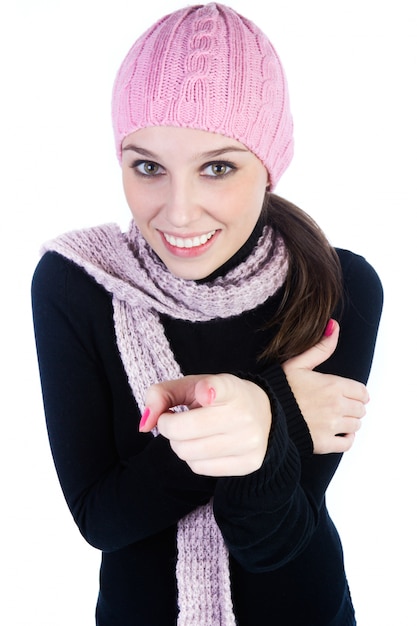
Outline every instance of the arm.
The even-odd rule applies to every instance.
[[[309,455],[300,443],[305,440],[305,431],[303,437],[303,420],[298,419],[290,388],[281,368],[271,367],[261,373],[268,386],[271,404],[274,408],[270,441],[263,466],[259,471],[245,478],[227,478],[219,480],[215,494],[215,502],[219,524],[234,556],[245,568],[257,571],[279,567],[300,553],[314,532],[319,514],[325,502],[325,492],[341,460],[341,454]],[[317,367],[318,371],[365,384],[369,376],[382,308],[383,294],[380,281],[374,270],[363,258],[345,251],[339,251],[343,270],[345,298],[342,309],[336,313],[340,320],[340,334],[336,348],[330,358]],[[284,473],[281,469],[285,456],[279,453],[283,448],[284,427],[281,421],[285,421],[289,437],[288,452],[295,443],[297,450],[291,472]],[[284,415],[280,412],[277,402],[281,405]]]
[[[183,402],[189,405],[192,413],[200,411],[199,415],[205,417],[203,430],[199,429],[200,419],[193,423],[193,416],[174,416],[165,413],[158,424],[177,452],[197,471],[211,472],[224,476],[218,480],[215,492],[214,507],[217,520],[232,554],[248,570],[265,571],[279,567],[296,557],[308,543],[315,530],[327,487],[340,461],[341,454],[310,456],[305,443],[307,430],[297,418],[297,407],[281,367],[275,365],[261,372],[258,379],[253,378],[251,384],[258,388],[250,401],[245,393],[255,389],[235,380],[235,392],[229,395],[218,392],[216,377],[210,377],[206,384],[216,390],[216,401],[212,403],[195,393],[175,394],[176,383],[169,389],[165,388],[166,396],[160,404],[151,397],[154,419],[169,407]],[[345,376],[365,382],[364,371],[369,373],[382,303],[380,284],[375,274],[364,261],[354,256],[345,272],[347,298],[341,323],[343,340],[339,344],[332,357],[333,365],[321,367],[339,376]],[[259,466],[248,466],[236,470],[235,457],[245,451],[240,442],[250,438],[238,425],[240,416],[244,415],[246,424],[248,409],[254,424],[269,424],[266,451]],[[206,431],[211,409],[212,413],[222,407],[228,406],[217,426],[213,421],[213,430]],[[219,444],[226,424],[230,429],[228,454]],[[363,338],[361,342],[352,343],[351,330]],[[267,409],[260,393],[261,389],[270,402]],[[366,392],[362,384],[353,384],[354,389]],[[343,431],[346,431],[346,418],[342,415]],[[349,417],[347,422],[357,421],[359,417]],[[233,464],[228,464],[229,457],[233,457]],[[217,466],[220,458],[222,470]]]
[[[230,550],[237,560],[254,571],[266,571],[277,563],[284,564],[289,557],[288,546],[290,542],[292,557],[308,540],[304,531],[305,525],[314,526],[314,512],[300,486],[301,467],[299,454],[294,444],[288,436],[285,415],[274,393],[265,380],[254,377],[251,381],[228,374],[186,376],[179,380],[166,381],[152,386],[147,392],[148,418],[141,426],[143,430],[151,429],[157,422],[160,433],[169,440],[172,448],[179,457],[185,460],[194,472],[219,477],[214,497],[214,513]],[[185,404],[189,411],[170,413],[170,408]]]
[[[93,545],[105,551],[116,550],[168,527],[193,509],[209,500],[214,490],[214,479],[195,475],[189,467],[174,454],[165,438],[138,433],[139,412],[133,397],[117,350],[112,320],[112,308],[110,296],[79,268],[56,254],[47,254],[42,258],[34,275],[32,291],[34,323],[48,434],[59,479],[71,512],[83,536]]]

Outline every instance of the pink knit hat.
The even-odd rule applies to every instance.
[[[293,127],[286,80],[280,61],[271,43],[255,24],[224,5],[212,3],[187,7],[163,17],[135,42],[121,65],[114,84],[112,103],[112,115],[117,153],[120,161],[122,140],[129,134],[146,126],[168,126],[192,128],[221,134],[239,140],[260,159],[269,172],[271,187],[274,187],[289,164],[293,154]]]

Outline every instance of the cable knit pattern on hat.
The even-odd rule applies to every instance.
[[[174,277],[155,254],[132,221],[129,232],[123,234],[117,225],[111,224],[69,233],[45,244],[44,251],[55,251],[79,265],[112,295],[117,343],[130,385],[141,413],[144,408],[144,396],[149,385],[160,381],[179,378],[182,374],[169,345],[159,318],[162,313],[177,318],[192,321],[207,321],[216,317],[227,318],[252,309],[266,301],[284,282],[287,272],[287,256],[282,239],[269,227],[265,227],[257,246],[246,260],[224,276],[203,284]],[[177,536],[178,553],[177,570],[179,626],[235,626],[230,587],[228,552],[214,517],[211,503],[197,509],[179,521]]]
[[[271,187],[274,187],[289,164],[293,154],[293,127],[286,80],[281,63],[271,43],[257,26],[231,9],[220,4],[212,3],[206,5],[187,7],[164,17],[142,35],[133,45],[121,66],[114,84],[112,103],[112,113],[117,155],[121,159],[121,145],[124,138],[132,132],[148,126],[171,126],[192,128],[221,134],[240,141],[262,161],[269,173]]]

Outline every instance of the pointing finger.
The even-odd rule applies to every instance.
[[[145,397],[145,401],[146,407],[143,412],[139,427],[140,432],[148,432],[155,427],[160,416],[174,407],[184,405],[190,407],[195,406],[195,388],[196,382],[202,377],[198,376],[187,376],[174,380],[166,381],[152,385],[147,391]]]

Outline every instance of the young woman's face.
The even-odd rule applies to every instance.
[[[238,141],[213,133],[185,128],[163,127],[148,127],[130,134],[123,142],[122,171],[125,194],[134,219],[145,239],[171,272],[178,277],[195,280],[208,276],[230,258],[248,239],[260,215],[268,181],[267,171],[259,159]]]

